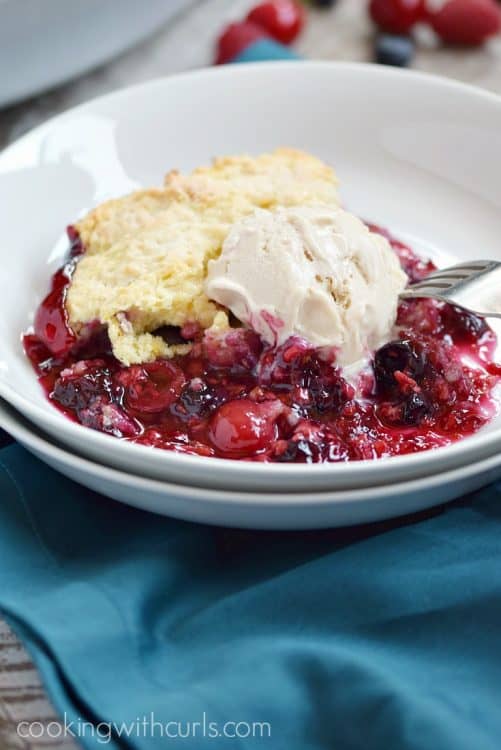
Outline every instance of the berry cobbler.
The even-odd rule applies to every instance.
[[[422,279],[436,267],[383,229],[365,223],[340,207],[335,172],[313,156],[286,148],[259,156],[220,158],[186,176],[171,171],[162,188],[145,190],[103,204],[68,229],[69,247],[66,263],[53,277],[51,289],[36,313],[33,330],[24,335],[24,348],[50,401],[73,421],[124,440],[183,453],[251,461],[316,463],[381,458],[443,446],[476,432],[497,413],[495,390],[501,379],[501,367],[495,362],[497,339],[485,321],[456,307],[424,299],[400,301],[405,285]]]

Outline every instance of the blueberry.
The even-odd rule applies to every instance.
[[[430,411],[430,405],[424,394],[415,392],[414,392],[403,402],[402,413],[402,423],[406,425],[417,425],[421,423],[424,417],[428,415]]]
[[[431,413],[431,407],[428,398],[421,392],[412,392],[402,399],[394,402],[390,401],[381,403],[378,409],[378,415],[383,423],[393,426],[416,426],[420,424],[425,417]]]
[[[308,390],[312,408],[320,415],[339,409],[347,399],[342,381],[331,376],[330,373],[326,376],[318,373],[309,373],[305,378],[305,386]]]
[[[420,350],[409,340],[398,340],[386,344],[376,352],[374,360],[374,368],[377,390],[379,394],[389,394],[397,389],[397,384],[394,374],[397,370],[402,372],[418,382],[424,373],[426,362],[425,354]]]
[[[110,393],[112,386],[110,371],[106,368],[98,369],[87,368],[80,377],[71,376],[67,377],[60,376],[56,381],[52,393],[52,398],[65,407],[70,409],[77,410],[85,408],[95,397],[103,395],[106,396]]]
[[[173,405],[172,409],[175,414],[182,419],[189,419],[194,418],[203,419],[208,417],[213,410],[219,405],[220,401],[215,393],[205,382],[197,378],[185,385],[177,402]]]
[[[313,355],[309,354],[301,359],[300,366],[295,368],[291,375],[291,381],[297,386],[306,390],[309,397],[309,409],[313,414],[320,415],[328,413],[338,409],[348,400],[347,384],[331,364],[323,361]]]
[[[337,2],[337,0],[312,0],[312,4],[317,7],[322,8],[330,8],[334,6]]]
[[[414,55],[415,47],[414,41],[411,37],[398,35],[386,34],[379,34],[376,39],[375,46],[375,61],[381,64],[400,67],[407,67],[412,61]]]

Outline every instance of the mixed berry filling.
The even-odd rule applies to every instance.
[[[54,275],[51,290],[36,313],[34,332],[24,335],[24,347],[51,402],[72,419],[84,425],[128,441],[189,454],[282,463],[312,463],[370,459],[417,452],[445,445],[477,431],[493,417],[498,407],[492,391],[501,379],[501,366],[494,363],[497,338],[484,320],[451,306],[424,299],[400,303],[395,338],[375,352],[373,360],[354,385],[345,379],[332,350],[316,349],[306,341],[294,336],[278,347],[265,346],[256,333],[240,327],[219,335],[188,325],[175,334],[182,340],[193,343],[189,355],[126,367],[113,356],[105,330],[97,323],[76,336],[69,326],[64,304],[66,292],[78,256],[84,251],[77,234],[70,228],[70,253],[68,263]],[[388,238],[411,282],[419,280],[436,268],[385,231],[372,226]]]

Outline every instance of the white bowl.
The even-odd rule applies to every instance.
[[[2,228],[0,296],[0,395],[51,435],[86,456],[135,473],[203,487],[295,492],[368,487],[419,477],[471,463],[497,453],[501,447],[501,418],[497,418],[477,435],[448,448],[381,461],[308,466],[267,465],[185,456],[126,443],[71,423],[47,402],[23,353],[19,334],[31,321],[35,307],[47,290],[49,277],[67,250],[61,229],[106,196],[119,195],[138,185],[160,183],[164,172],[172,166],[187,170],[217,154],[265,151],[284,144],[310,150],[335,166],[340,177],[344,202],[352,210],[387,227],[438,262],[489,256],[501,260],[499,166],[501,151],[501,98],[445,79],[380,67],[355,64],[294,62],[238,66],[199,71],[141,85],[92,101],[39,127],[0,155],[0,224]]]
[[[0,400],[0,424],[25,447],[43,461],[66,476],[87,487],[111,498],[142,509],[191,521],[228,526],[261,529],[316,529],[370,522],[403,515],[454,499],[459,496],[475,490],[501,477],[501,455],[497,455],[468,466],[462,467],[433,476],[383,487],[313,493],[247,493],[239,491],[210,490],[158,481],[98,465],[62,448],[43,433],[35,428],[16,411]]]

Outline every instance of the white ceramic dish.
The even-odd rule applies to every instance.
[[[58,440],[91,458],[146,476],[203,487],[269,491],[314,491],[368,487],[420,477],[472,463],[497,453],[501,447],[501,417],[478,434],[449,448],[385,461],[315,466],[264,465],[184,456],[125,443],[71,423],[47,402],[22,351],[19,335],[31,320],[36,305],[47,290],[49,276],[67,249],[61,228],[105,197],[124,193],[138,185],[160,183],[166,168],[189,169],[214,155],[247,151],[256,153],[286,144],[312,151],[334,165],[339,173],[345,205],[363,216],[388,227],[440,263],[486,255],[501,259],[500,226],[499,157],[501,153],[501,98],[440,78],[361,64],[293,62],[236,66],[195,72],[145,84],[98,99],[53,120],[30,133],[0,155],[0,223],[2,227],[0,297],[0,395]]]
[[[72,0],[0,0],[0,70],[8,73],[0,76],[0,106],[4,106],[62,83],[112,58],[151,33],[193,0],[150,0],[142,4],[134,0]]]
[[[152,480],[98,465],[64,449],[32,425],[6,403],[0,400],[0,425],[41,460],[68,477],[111,498],[142,509],[191,521],[228,526],[262,529],[302,529],[325,528],[375,521],[406,514],[451,500],[466,493],[471,492],[501,477],[501,455],[482,460],[474,466],[469,465],[430,477],[383,487],[314,493],[255,493],[216,491]]]

